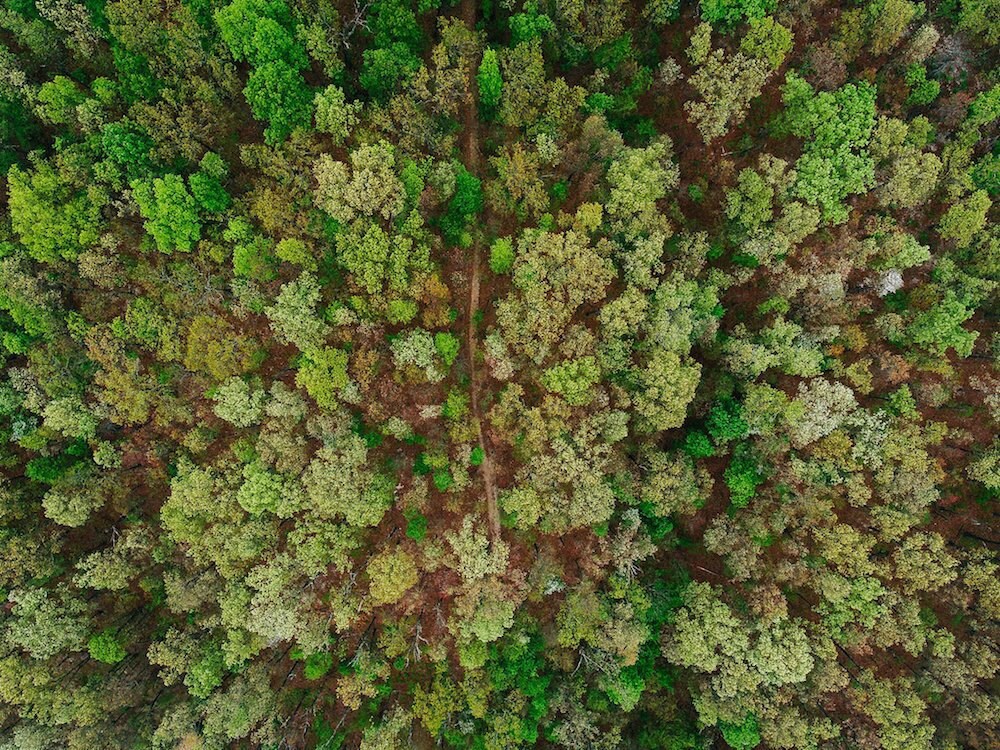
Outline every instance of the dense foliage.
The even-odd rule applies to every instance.
[[[683,750],[983,750],[1000,747],[1000,524],[1000,229],[1000,8],[995,0],[498,0],[5,0],[0,14],[0,750],[181,750],[240,748]]]

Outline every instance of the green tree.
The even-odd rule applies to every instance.
[[[447,368],[450,368],[454,362],[460,350],[460,341],[458,337],[453,334],[446,332],[439,332],[434,334],[434,345],[437,352]]]
[[[724,472],[724,480],[730,492],[730,500],[733,508],[745,508],[756,495],[758,486],[767,478],[761,469],[759,460],[741,446],[740,450],[735,451],[732,459]]]
[[[959,18],[958,23],[959,27],[979,36],[988,45],[995,45],[1000,43],[1000,23],[998,19],[996,0],[961,0],[959,7]]]
[[[938,230],[942,238],[952,240],[958,248],[963,248],[968,246],[979,231],[985,227],[989,210],[993,203],[985,190],[978,190],[957,203],[951,206],[942,218],[938,226]]]
[[[313,92],[308,89],[300,72],[307,64],[305,52],[293,35],[291,14],[284,0],[237,0],[213,12],[222,38],[235,59],[248,62],[252,67],[243,92],[256,118],[268,121],[264,139],[270,144],[284,141],[297,128],[304,128],[310,124],[313,108]]]
[[[975,342],[979,335],[979,331],[969,331],[961,325],[972,317],[974,310],[969,308],[953,293],[949,292],[938,304],[916,315],[906,331],[909,340],[939,356],[946,356],[948,349],[953,349],[958,356],[964,358],[970,355]]]
[[[186,252],[191,251],[201,236],[201,223],[195,198],[191,194],[180,175],[168,174],[161,178],[133,181],[131,185],[134,198],[145,221],[145,229],[154,239],[159,250],[164,253],[171,253],[176,250]]]
[[[224,672],[224,660],[222,651],[217,644],[210,643],[203,650],[202,655],[192,663],[184,679],[184,684],[192,695],[198,698],[208,698],[222,683]]]
[[[420,60],[404,42],[395,42],[385,48],[366,49],[363,54],[363,65],[359,78],[361,85],[374,99],[385,99],[404,85],[420,66]]]
[[[273,306],[267,308],[266,313],[273,329],[280,341],[293,344],[302,351],[309,351],[319,348],[323,343],[328,333],[328,327],[318,315],[317,306],[321,299],[321,290],[318,282],[312,274],[304,271],[298,278],[283,285]]]
[[[680,426],[685,420],[688,405],[693,400],[700,378],[701,368],[698,363],[682,357],[672,351],[664,351],[651,357],[647,365],[637,373],[638,389],[634,395],[635,408],[642,429],[646,431],[660,431]]]
[[[256,342],[247,336],[238,332],[230,323],[220,317],[200,315],[191,320],[187,333],[183,363],[188,370],[205,374],[218,381],[224,380],[232,376],[245,374],[254,364],[254,356],[258,349]]]
[[[297,128],[303,128],[309,125],[313,112],[313,92],[306,86],[301,74],[293,67],[282,60],[272,60],[254,69],[248,78],[244,94],[256,118],[269,122],[265,132],[265,138],[269,144],[283,141]]]
[[[512,38],[515,43],[527,42],[551,33],[556,30],[556,26],[550,17],[543,13],[539,13],[537,3],[529,2],[524,5],[524,12],[512,14],[508,20]]]
[[[253,516],[259,516],[265,512],[277,513],[280,507],[283,511],[290,505],[289,496],[293,494],[293,490],[280,475],[273,473],[257,460],[243,467],[243,482],[237,492],[236,499],[241,507]],[[286,517],[285,511],[278,514]]]
[[[314,102],[316,129],[330,135],[335,145],[340,145],[348,139],[356,126],[361,108],[360,102],[348,102],[342,88],[332,85],[316,94]]]
[[[714,442],[718,445],[723,445],[734,440],[739,440],[746,436],[749,428],[743,417],[743,408],[739,402],[731,398],[721,400],[711,408],[706,419],[706,427]]]
[[[325,446],[317,451],[302,477],[302,483],[314,512],[326,518],[341,516],[352,526],[376,526],[393,502],[395,481],[389,476],[373,472],[366,468],[367,446],[361,438],[352,434],[342,437],[337,447]]]
[[[847,209],[842,203],[848,196],[865,192],[874,182],[874,163],[868,151],[868,146],[875,123],[875,87],[866,83],[845,85],[836,91],[816,94],[808,83],[790,72],[781,93],[786,106],[785,120],[788,128],[795,135],[807,137],[803,154],[796,163],[797,180],[794,189],[795,194],[811,205],[819,205],[827,222],[841,223],[847,219]]]
[[[396,551],[385,551],[371,558],[368,563],[367,570],[370,582],[369,594],[377,605],[394,603],[418,582],[418,571],[413,556],[402,550]]]
[[[492,271],[497,274],[504,274],[509,273],[513,266],[514,262],[514,250],[512,241],[508,238],[499,238],[491,245],[489,264]]]
[[[215,390],[212,398],[215,403],[214,410],[216,415],[237,427],[244,428],[258,423],[263,415],[265,393],[261,390],[252,386],[242,378],[234,376],[228,379]]]
[[[286,29],[292,24],[290,11],[284,0],[235,0],[229,4],[214,11],[214,19],[223,40],[236,60],[258,64],[261,58],[269,58],[280,57],[282,52],[286,52],[289,42]],[[274,52],[268,50],[268,41],[273,42]],[[285,37],[280,31],[286,31]]]
[[[89,629],[86,604],[63,588],[56,592],[35,588],[11,591],[8,598],[12,605],[12,616],[6,624],[5,639],[12,646],[23,649],[36,659],[47,659],[63,651],[78,651],[84,647]]]
[[[585,405],[590,402],[594,395],[596,386],[600,380],[601,372],[594,357],[583,357],[576,360],[568,361],[549,368],[542,373],[541,382],[548,390],[563,396],[569,405],[580,406]]]
[[[94,190],[80,191],[67,184],[57,171],[48,163],[38,162],[32,172],[24,172],[16,165],[12,165],[7,175],[11,225],[33,258],[41,262],[53,263],[61,259],[74,261],[79,254],[97,241],[101,226],[100,211],[104,201],[99,192]]]
[[[712,24],[724,27],[731,27],[743,20],[761,19],[775,9],[775,0],[700,0],[700,9],[702,18]]]
[[[113,632],[109,630],[105,630],[92,636],[88,642],[88,648],[91,658],[107,664],[115,664],[123,660],[126,656],[126,652],[124,648],[120,643]]]
[[[72,79],[57,75],[52,80],[45,83],[40,86],[37,93],[37,108],[41,117],[50,123],[56,125],[68,125],[73,123],[77,120],[76,110],[86,99],[86,95]]]
[[[479,94],[479,102],[485,113],[490,116],[498,110],[501,101],[503,82],[498,57],[495,50],[488,48],[484,51],[477,73],[476,78]]]
[[[308,656],[305,661],[303,672],[303,676],[308,680],[318,680],[328,673],[333,666],[334,661],[332,655],[328,652],[319,652]]]
[[[126,168],[129,174],[141,175],[148,172],[152,165],[152,153],[156,143],[142,128],[125,120],[106,124],[101,131],[101,145],[108,158]]]
[[[869,0],[865,8],[865,15],[871,31],[871,46],[874,54],[881,55],[893,49],[905,33],[909,25],[923,10],[923,6],[906,0]]]
[[[446,239],[453,244],[465,247],[472,243],[465,231],[467,224],[483,207],[483,195],[480,180],[469,172],[463,165],[458,165],[456,169],[454,193],[448,203],[445,214],[441,220],[441,227]]]
[[[715,449],[708,437],[704,432],[698,431],[687,432],[682,448],[685,452],[694,459],[712,457],[715,453]]]
[[[740,43],[740,51],[752,57],[767,60],[772,69],[778,69],[793,47],[793,37],[791,30],[778,23],[770,15],[762,18],[751,18],[749,25],[749,30]]]
[[[308,351],[303,358],[296,376],[296,384],[305,389],[320,407],[333,408],[337,403],[337,395],[350,383],[347,371],[349,357],[348,353],[335,347],[325,347]]]
[[[192,193],[198,205],[203,211],[213,214],[221,213],[231,205],[231,197],[223,186],[221,180],[229,171],[219,155],[210,152],[204,156],[200,164],[200,169],[189,177],[188,182]]]
[[[753,714],[748,714],[743,722],[736,724],[722,721],[719,725],[720,730],[727,745],[734,750],[751,750],[759,745],[761,741],[758,720]]]
[[[927,78],[925,65],[914,63],[906,68],[904,79],[910,90],[907,100],[908,104],[919,106],[930,104],[939,96],[941,86],[939,82],[932,79]]]

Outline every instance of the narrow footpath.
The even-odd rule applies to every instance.
[[[475,319],[479,309],[480,287],[480,274],[482,250],[480,238],[476,235],[470,256],[470,289],[467,316],[467,348],[469,363],[471,408],[478,427],[478,440],[484,455],[480,471],[483,480],[491,541],[495,543],[501,536],[500,519],[496,496],[496,488],[490,448],[482,426],[483,420],[479,400],[479,378],[477,374],[477,353],[478,342]],[[465,167],[472,174],[480,178],[478,98],[474,69],[468,70],[466,95],[463,105],[463,122],[464,136],[462,148]],[[462,18],[470,29],[475,30],[477,8],[475,0],[462,0]]]

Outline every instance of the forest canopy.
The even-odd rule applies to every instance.
[[[3,0],[0,4],[0,750],[356,750],[565,748],[569,750],[994,750],[1000,746],[1000,101],[1000,4],[992,0]]]

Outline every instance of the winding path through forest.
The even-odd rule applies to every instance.
[[[496,497],[496,487],[490,450],[482,425],[483,421],[478,397],[479,387],[476,364],[477,358],[476,314],[479,308],[481,277],[480,273],[482,249],[478,235],[474,233],[475,237],[470,258],[471,265],[469,303],[467,314],[467,346],[469,361],[470,387],[470,397],[473,414],[477,424],[479,444],[484,454],[480,469],[485,490],[490,536],[494,544],[500,539],[501,530],[499,513]],[[467,89],[463,107],[463,120],[464,136],[462,148],[465,166],[471,174],[479,177],[480,164],[479,153],[479,125],[477,91],[474,70],[470,67],[467,78]],[[462,0],[462,17],[467,26],[474,31],[476,24],[476,0]]]

